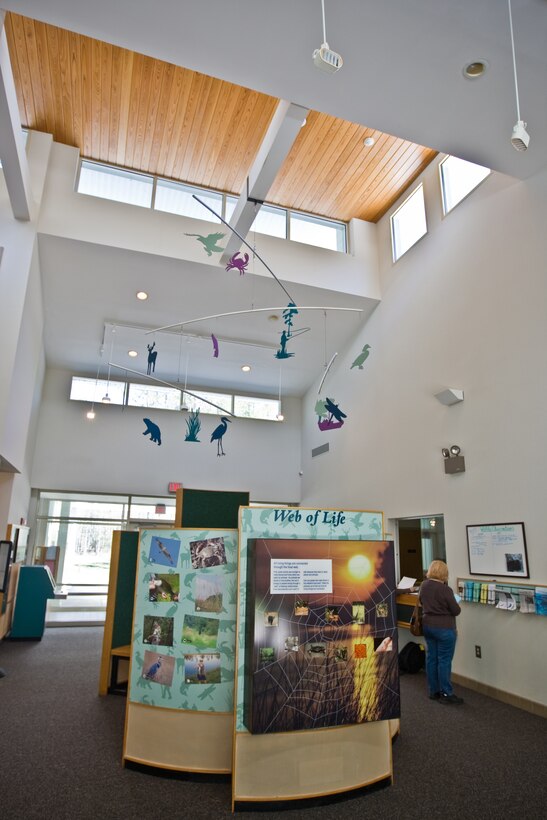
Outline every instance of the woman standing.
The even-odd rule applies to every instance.
[[[421,585],[419,596],[423,611],[423,631],[427,646],[426,669],[429,693],[430,698],[446,704],[462,704],[464,700],[454,694],[451,682],[451,665],[455,649],[457,634],[455,617],[460,614],[461,610],[452,590],[448,585],[448,568],[445,562],[435,559],[429,567],[426,578]]]

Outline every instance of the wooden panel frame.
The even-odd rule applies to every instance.
[[[362,724],[301,732],[260,735],[237,733],[235,739],[233,785],[233,808],[238,802],[261,801],[296,800],[343,793],[392,778],[392,731],[391,720]],[[285,765],[278,765],[281,757]]]
[[[124,737],[124,760],[168,770],[224,774],[231,773],[232,757],[232,713],[215,713],[160,709],[128,701]]]

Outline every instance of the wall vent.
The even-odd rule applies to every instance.
[[[315,448],[311,451],[312,458],[320,455],[329,451],[329,443],[326,443],[322,445]]]

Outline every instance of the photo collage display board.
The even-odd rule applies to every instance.
[[[233,693],[237,588],[237,530],[207,530],[187,529],[165,530],[141,530],[140,537],[134,613],[131,676],[128,696],[130,701],[157,707],[198,711],[231,712],[233,708]]]
[[[345,725],[399,717],[399,693],[394,554],[393,543],[383,541],[383,516],[381,512],[272,508],[241,508],[240,513],[240,568],[237,683],[236,688],[236,732],[259,734]]]

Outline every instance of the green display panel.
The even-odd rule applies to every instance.
[[[137,574],[129,699],[134,702],[172,709],[219,712],[230,712],[233,708],[236,609],[237,599],[237,531],[232,529],[183,529],[172,530],[141,530]]]
[[[182,517],[181,526],[185,528],[189,527],[198,528],[218,528],[237,529],[238,525],[239,506],[249,506],[249,492],[216,491],[184,489],[182,497]]]
[[[131,631],[132,625],[139,536],[138,532],[120,532],[120,543],[118,565],[118,572],[116,582],[115,605],[111,648],[129,645],[131,641]]]

